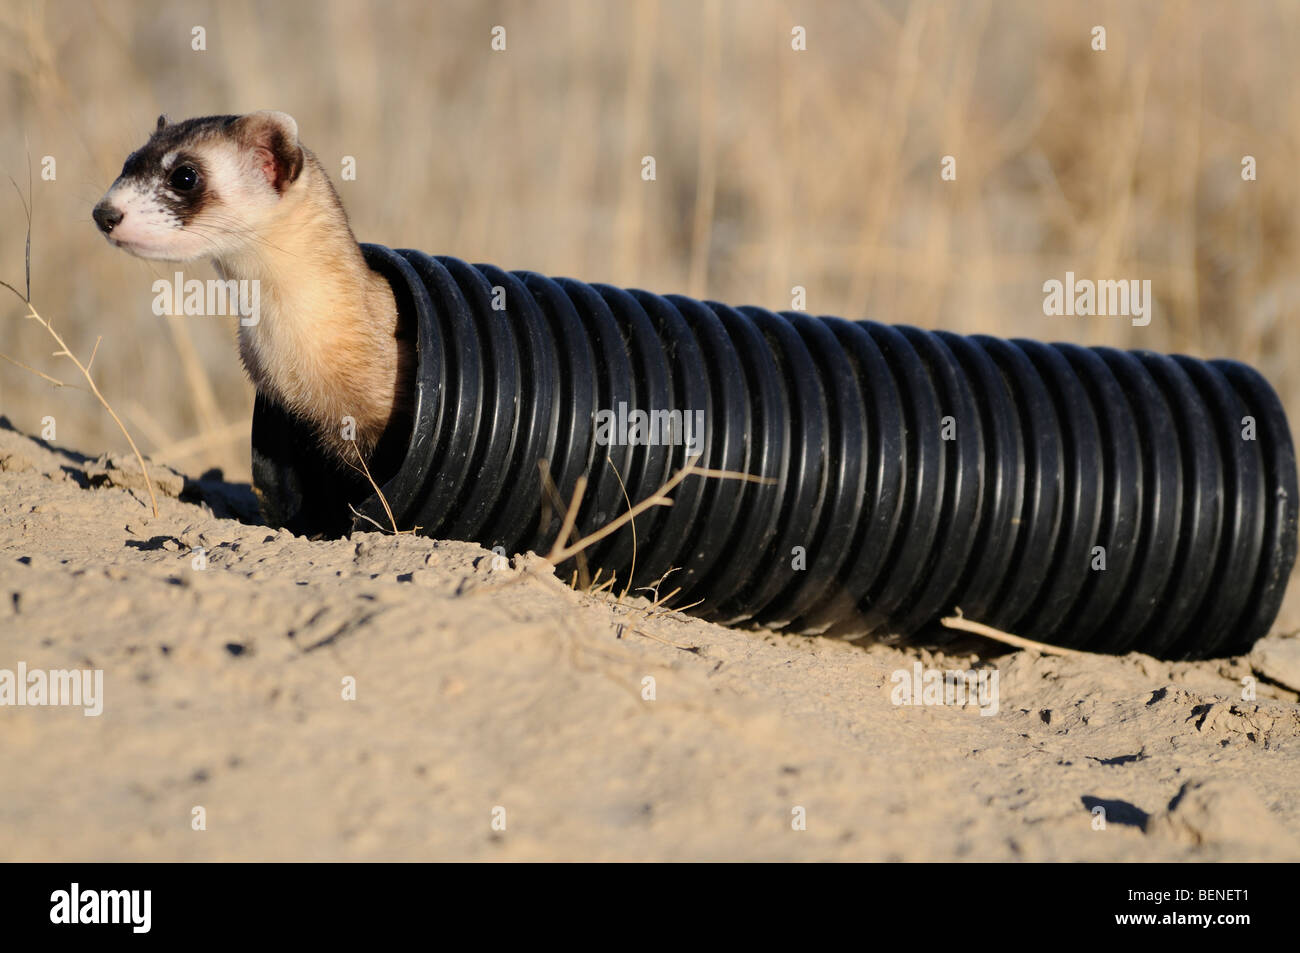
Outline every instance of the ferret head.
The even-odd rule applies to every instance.
[[[274,219],[280,203],[299,180],[306,160],[294,118],[282,112],[262,111],[240,116],[217,116],[196,118],[170,124],[162,116],[147,143],[127,158],[121,173],[93,212],[93,219],[110,243],[142,258],[188,261],[205,257],[220,259],[238,252],[258,230]]]

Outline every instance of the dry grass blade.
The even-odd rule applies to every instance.
[[[113,420],[128,443],[142,471],[150,499],[153,515],[158,516],[158,505],[152,482],[143,457],[126,427],[121,419],[100,391],[86,366],[71,351],[61,336],[51,325],[19,291],[7,282],[0,281],[0,285],[9,290],[26,303],[28,310],[27,318],[37,321],[54,338],[60,349],[53,354],[57,357],[66,357],[71,360],[86,381],[91,392]]]
[[[657,604],[646,611],[645,618],[649,620],[671,613],[683,613],[703,603],[706,599],[702,598],[683,606],[673,607],[665,605],[660,608],[656,608]],[[664,597],[665,600],[671,598],[681,591],[678,589]]]
[[[649,616],[669,599],[673,598],[681,592],[681,587],[677,587],[668,593],[659,597],[656,590],[656,598],[647,610],[647,616]]]
[[[52,324],[39,314],[31,300],[31,247],[32,207],[23,198],[23,205],[26,215],[25,278],[25,294],[7,282],[0,280],[0,285],[7,289],[23,302],[28,310],[27,318],[37,321],[53,337],[60,349],[53,356],[63,356],[72,361],[87,382],[91,392],[111,417],[127,441],[141,469],[149,495],[153,516],[158,516],[157,500],[144,458],[121,419],[100,391],[90,373],[89,362],[83,365],[72,352],[60,334],[53,329]],[[64,385],[38,371],[34,372],[63,387]],[[91,358],[91,362],[100,345],[98,339]],[[31,187],[30,154],[29,156],[29,194]],[[21,190],[14,184],[22,199]]]
[[[701,651],[701,646],[678,642],[634,627],[627,627],[626,631],[639,635],[680,650],[697,654]]]
[[[348,508],[355,518],[363,520],[373,526],[382,534],[390,531],[377,521],[368,515],[360,512],[352,505],[348,503]]]
[[[679,586],[667,594],[661,597],[659,591],[665,579],[674,572],[678,571],[679,567],[672,567],[663,574],[656,582],[649,586],[638,587],[638,591],[650,592],[653,597],[652,604],[643,611],[643,618],[649,620],[669,612],[682,612],[699,605],[706,601],[702,598],[683,607],[669,607],[664,604],[682,591]]]
[[[946,617],[940,620],[945,627],[973,633],[1018,648],[1035,651],[1041,654],[1065,656],[1086,656],[1090,653],[1059,646],[1050,645],[1002,631],[984,624],[965,619],[958,607],[956,616]]]
[[[391,531],[394,535],[411,534],[417,533],[420,527],[414,527],[409,530],[399,530],[392,510],[384,494],[373,478],[369,470],[364,458],[354,440],[351,445],[356,453],[360,467],[348,463],[351,467],[364,475],[379,499],[391,526]],[[379,523],[370,517],[360,513],[349,504],[350,511],[357,517],[365,520],[378,528],[381,532],[386,531]]]
[[[538,461],[539,477],[543,491],[543,505],[540,526],[549,526],[554,512],[567,509],[550,474],[548,460],[542,459]],[[577,588],[580,580],[584,589],[591,584],[588,578],[588,569],[584,554],[577,554],[577,568],[574,574],[573,588]],[[558,536],[556,540],[564,540],[565,536]]]
[[[659,590],[666,578],[676,571],[681,567],[671,567],[653,583],[646,586],[638,587],[637,592],[651,592],[657,601]]]
[[[557,565],[585,547],[580,540],[571,547],[563,548],[561,542],[573,532],[581,502],[587,485],[587,480],[585,476],[579,476],[576,482],[574,492],[562,523],[556,542],[547,558],[553,564]]]
[[[616,576],[611,574],[611,577],[598,586],[594,585],[588,589],[589,594],[594,595],[598,595],[603,592],[611,591],[616,583]]]
[[[626,597],[635,574],[638,548],[635,519],[630,519],[630,526],[632,537],[632,558],[628,576],[628,580],[622,592],[617,598],[617,602],[621,603],[622,599]],[[614,473],[629,509],[631,510],[632,504],[624,482],[617,468],[614,464],[612,458],[607,457],[606,461]]]
[[[70,386],[63,382],[37,369],[16,360],[0,352],[0,358],[15,366],[28,371],[40,377],[55,386],[61,388]]]

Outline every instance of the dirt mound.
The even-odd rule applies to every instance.
[[[471,544],[364,533],[350,540],[312,541],[257,525],[249,488],[153,469],[162,513],[152,518],[129,458],[86,459],[0,426],[0,699],[0,747],[9,769],[0,773],[0,855],[8,859],[679,859],[1300,859],[1300,720],[1291,639],[1275,635],[1250,658],[1187,664],[1131,656],[1046,657],[975,641],[928,648],[853,644],[719,627],[625,599],[572,592],[534,555],[504,561]],[[102,672],[96,699],[58,706],[38,702],[32,673]],[[1284,833],[1264,850],[1257,827]],[[16,703],[20,664],[28,696]]]

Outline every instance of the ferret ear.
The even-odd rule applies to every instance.
[[[164,129],[167,124],[167,120],[165,115],[160,115],[158,118],[156,128],[156,132]]]
[[[255,153],[259,169],[270,186],[281,194],[300,176],[304,161],[304,152],[298,140],[297,122],[288,114],[276,111],[258,111],[240,117],[234,124],[234,128],[242,143]]]

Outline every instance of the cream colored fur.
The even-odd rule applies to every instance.
[[[339,198],[317,158],[298,141],[297,123],[285,113],[266,111],[241,116],[235,124],[204,126],[160,157],[156,165],[118,178],[101,203],[124,213],[107,237],[111,243],[141,257],[182,261],[210,258],[223,278],[260,282],[260,318],[254,326],[240,326],[239,354],[253,382],[261,392],[314,424],[324,445],[338,457],[355,464],[358,450],[368,456],[389,424],[409,414],[409,379],[415,356],[398,345],[396,303],[388,282],[366,265]],[[187,225],[159,198],[167,176],[184,153],[198,157],[204,167],[204,202]],[[274,131],[302,155],[302,171],[280,192],[271,152],[257,147]]]
[[[398,372],[402,359],[395,333],[397,318],[395,301],[388,281],[368,268],[333,189],[315,157],[307,152],[303,172],[274,205],[262,211],[250,225],[255,239],[214,258],[222,277],[260,281],[261,319],[255,326],[240,328],[240,356],[254,384],[293,412],[315,422],[326,445],[342,457],[356,459],[347,442],[347,417],[355,421],[356,444],[367,455],[406,396],[398,392]]]

